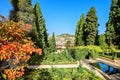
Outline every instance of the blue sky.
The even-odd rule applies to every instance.
[[[111,0],[32,0],[33,7],[35,3],[37,1],[38,1],[40,5],[41,10],[44,18],[46,22],[46,26],[47,28],[48,34],[52,34],[52,32],[55,32],[56,35],[64,33],[68,33],[73,34],[75,33],[75,29],[78,21],[79,20],[82,13],[84,13],[86,17],[87,12],[89,11],[90,7],[94,6],[96,9],[98,18],[98,22],[100,25],[98,29],[99,30],[99,34],[100,34],[104,33],[106,29],[105,25],[108,20],[111,3]],[[1,14],[7,18],[9,14],[9,12],[12,8],[12,6],[9,1],[11,0],[1,0],[0,3],[0,14]]]

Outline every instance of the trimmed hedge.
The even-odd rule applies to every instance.
[[[104,51],[98,46],[88,45],[90,46],[79,46],[71,49],[71,54],[74,59],[79,60],[83,60],[87,58],[93,58],[94,59],[98,57],[98,53],[100,53]]]

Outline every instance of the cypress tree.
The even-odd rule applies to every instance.
[[[37,45],[38,45],[37,42],[38,44],[39,39],[37,29],[35,21],[33,24],[31,33],[29,33],[30,38],[31,36],[32,42],[33,40],[36,44]]]
[[[46,28],[45,21],[43,18],[42,13],[40,9],[39,3],[37,1],[34,8],[35,20],[36,28],[37,32],[37,36],[38,38],[36,42],[37,46],[43,49],[46,49],[44,48],[48,47],[48,37]]]
[[[75,40],[75,46],[83,46],[84,44],[84,34],[83,29],[85,22],[85,18],[83,13],[82,16],[81,16],[79,21],[78,22],[76,27]]]
[[[21,21],[23,21],[25,23],[33,24],[34,20],[33,8],[32,7],[31,0],[11,0],[11,4],[13,5],[13,10],[10,11],[10,20],[12,20],[16,22]]]
[[[98,39],[99,43],[99,46],[104,50],[105,50],[109,47],[108,46],[106,42],[106,39],[105,34],[101,34]]]
[[[35,42],[37,47],[42,48],[42,56],[34,55],[36,54],[32,55],[32,56],[31,60],[28,62],[32,63],[36,64],[34,63],[38,63],[42,62],[43,58],[45,58],[45,57],[47,53],[48,41],[48,37],[46,27],[44,18],[43,18],[39,3],[37,1],[34,7],[34,12],[35,18],[33,26],[33,29],[31,33],[30,32],[30,36],[31,36],[33,41]]]
[[[56,34],[52,33],[52,37],[49,41],[50,47],[50,52],[55,52],[56,50],[56,44],[55,35]]]
[[[91,7],[89,12],[87,13],[85,26],[84,29],[85,45],[95,45],[97,40],[98,34],[98,21],[97,23],[98,18],[96,14],[96,9],[93,7]]]
[[[120,45],[120,33],[119,35],[120,29],[120,0],[112,0],[112,2],[110,10],[109,19],[106,25],[106,29],[107,27],[106,32],[106,40],[109,46],[112,45],[116,45],[116,46]]]

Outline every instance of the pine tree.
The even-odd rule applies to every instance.
[[[83,39],[84,36],[83,29],[85,22],[85,18],[83,13],[82,16],[81,16],[79,21],[78,22],[76,27],[75,40],[75,46],[83,46],[84,44],[84,37]]]
[[[97,23],[98,18],[96,14],[96,9],[93,7],[91,7],[89,12],[87,13],[85,26],[84,29],[85,45],[95,45],[97,40],[98,34],[98,21]]]
[[[112,45],[120,45],[120,33],[119,35],[120,29],[120,0],[112,0],[112,4],[110,10],[109,19],[106,25],[107,29],[106,30],[106,40],[109,46]]]
[[[46,28],[45,21],[43,18],[42,13],[40,9],[40,8],[38,1],[35,5],[34,9],[35,19],[36,28],[37,32],[37,36],[38,38],[36,42],[37,46],[43,49],[46,49],[44,48],[48,47],[48,37]]]
[[[56,34],[52,33],[52,37],[49,41],[50,47],[50,52],[55,52],[56,50],[56,44],[55,35]]]
[[[32,7],[31,0],[11,0],[11,4],[13,5],[13,10],[10,11],[10,20],[14,20],[15,22],[22,21],[25,23],[33,24],[34,20],[33,8]]]

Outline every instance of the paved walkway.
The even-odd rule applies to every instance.
[[[69,64],[57,65],[32,65],[28,66],[28,68],[33,69],[46,68],[75,68],[79,67],[79,62],[78,60],[77,64]]]

